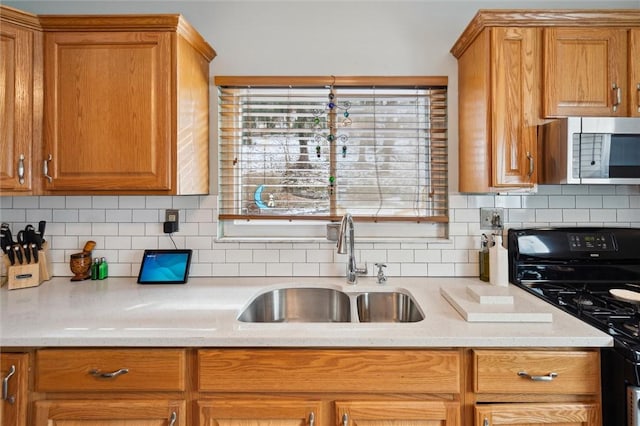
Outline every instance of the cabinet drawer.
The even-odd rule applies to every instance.
[[[498,350],[474,350],[473,354],[474,372],[474,390],[479,393],[491,393],[590,394],[595,394],[599,392],[600,385],[599,362],[599,353],[594,351],[538,351]]]
[[[460,356],[456,350],[364,350],[324,349],[320,350],[306,349],[203,349],[198,352],[198,385],[200,391],[227,392],[387,392],[410,393],[415,392],[460,393]]]
[[[175,349],[51,349],[37,351],[36,358],[36,389],[41,392],[70,391],[181,391],[185,389],[185,350]]]

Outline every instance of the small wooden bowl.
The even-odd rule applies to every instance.
[[[91,275],[90,271],[92,259],[92,252],[81,252],[77,253],[71,254],[70,259],[70,268],[74,275],[71,279],[71,281],[79,281],[88,279]]]

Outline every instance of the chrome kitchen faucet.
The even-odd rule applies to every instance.
[[[363,269],[357,267],[355,256],[355,236],[354,225],[352,217],[350,213],[346,213],[342,219],[338,235],[337,246],[337,253],[342,254],[348,254],[348,261],[346,269],[347,284],[356,284],[358,275],[365,275],[368,273],[366,263]],[[346,244],[348,238],[348,247],[345,248]]]

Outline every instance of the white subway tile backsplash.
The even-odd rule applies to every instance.
[[[563,217],[563,221],[568,223],[575,222],[588,222],[590,219],[590,213],[589,209],[563,209],[562,213]]]
[[[78,212],[78,222],[98,223],[106,221],[106,214],[105,210],[101,209],[80,209]]]
[[[609,222],[614,223],[617,219],[617,211],[614,209],[590,209],[590,222]]]
[[[136,249],[140,250],[149,249],[159,249],[159,244],[158,237],[152,236],[132,236],[131,239],[131,249]]]
[[[558,208],[571,209],[576,207],[576,202],[575,197],[571,196],[554,195],[548,197],[548,204],[549,208]]]
[[[134,209],[132,212],[132,222],[143,223],[148,222],[157,223],[160,221],[159,218],[158,211],[153,209],[148,210]]]
[[[562,222],[563,218],[561,209],[536,209],[536,222]]]
[[[63,209],[66,205],[66,201],[64,196],[49,196],[45,197],[39,197],[39,207],[42,209]],[[5,197],[0,197],[3,198]]]
[[[92,233],[92,228],[90,223],[70,223],[66,225],[66,235],[71,236],[90,236]]]
[[[429,276],[428,271],[428,265],[425,263],[401,263],[400,266],[400,276],[407,276],[424,277]]]
[[[146,207],[146,196],[119,196],[119,209],[138,209]]]
[[[253,250],[253,258],[255,262],[270,263],[275,263],[279,262],[279,252],[275,250],[256,249],[258,250]]]
[[[145,201],[146,207],[153,209],[160,209],[164,210],[169,209],[173,209],[173,197],[169,196],[148,196]]]
[[[65,207],[68,209],[92,208],[92,196],[66,196],[65,201]]]
[[[318,264],[308,263],[309,264],[297,263],[293,263],[293,276],[312,277],[316,277],[320,276],[320,269]]]
[[[2,220],[18,230],[26,224],[46,220],[55,274],[69,276],[69,255],[80,250],[89,238],[97,242],[94,256],[105,257],[110,261],[110,273],[114,276],[136,276],[143,250],[147,248],[194,248],[191,276],[344,276],[348,256],[336,254],[335,242],[324,241],[314,242],[217,241],[217,195],[180,197],[162,196],[84,196],[0,197],[0,213]],[[356,241],[356,258],[359,265],[368,264],[370,277],[375,275],[374,263],[387,263],[387,276],[476,276],[480,234],[491,232],[479,229],[479,207],[504,207],[506,228],[546,226],[627,226],[640,227],[640,186],[539,185],[537,193],[499,194],[450,194],[450,210],[449,239],[430,241]],[[180,230],[171,236],[164,234],[162,224],[167,208],[180,209]]]
[[[277,276],[288,277],[293,276],[293,264],[289,263],[277,263],[266,263],[266,276],[274,276],[279,277]]]
[[[133,237],[125,236],[105,236],[105,247],[112,249],[126,249],[128,250],[132,248],[131,241]]]
[[[52,215],[52,222],[60,222],[62,223],[71,222],[75,223],[79,221],[79,211],[76,209],[64,209],[60,210],[53,210]]]
[[[106,222],[132,222],[132,211],[129,209],[116,210],[110,209],[106,210],[106,214],[105,219]]]
[[[576,207],[581,208],[603,208],[603,200],[601,196],[591,195],[585,196],[579,195],[581,196],[576,196]]]
[[[29,196],[22,197],[13,197],[13,207],[18,209],[22,208],[26,209],[37,208],[39,207],[39,197]]]
[[[95,209],[115,209],[119,208],[119,196],[92,196],[92,207]],[[45,198],[47,197],[42,197]]]

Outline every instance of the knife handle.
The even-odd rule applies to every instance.
[[[20,245],[15,244],[13,247],[15,258],[15,259],[19,264],[23,264],[23,258]]]
[[[23,247],[23,252],[26,264],[30,264],[31,262],[31,252],[28,244],[23,244],[22,249]]]
[[[31,249],[33,261],[34,263],[38,263],[39,261],[39,254],[37,244],[33,243],[31,243]]]
[[[6,252],[7,256],[9,259],[10,263],[12,266],[15,265],[15,259],[14,252],[12,248],[12,246],[6,246]]]

